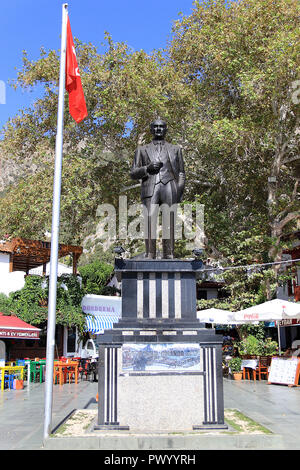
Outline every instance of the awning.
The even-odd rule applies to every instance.
[[[18,237],[5,241],[0,239],[0,252],[6,253],[10,255],[11,271],[23,271],[27,272],[30,270],[50,261],[51,249],[51,242],[47,241],[33,240]],[[78,260],[83,251],[82,247],[78,246],[59,244],[58,249],[58,259],[72,254],[73,260],[73,272],[75,273]]]
[[[28,339],[39,340],[39,335],[40,329],[29,324],[23,321],[15,316],[10,316],[4,315],[0,312],[0,338],[15,339]]]
[[[111,329],[113,328],[113,324],[118,322],[120,318],[120,315],[87,315],[86,318],[86,331],[87,331],[93,334],[103,334],[105,329],[106,330]]]

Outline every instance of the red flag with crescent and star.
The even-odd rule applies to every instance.
[[[79,71],[75,50],[71,29],[70,24],[69,18],[68,16],[67,25],[67,36],[66,59],[66,81],[65,86],[67,91],[69,95],[69,111],[74,120],[78,123],[82,121],[88,115],[87,111],[86,104]]]

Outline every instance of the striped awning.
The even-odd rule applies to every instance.
[[[113,328],[113,324],[118,322],[121,316],[117,315],[113,315],[109,314],[111,315],[87,315],[86,318],[86,331],[87,331],[93,334],[103,334],[105,329],[106,330]]]

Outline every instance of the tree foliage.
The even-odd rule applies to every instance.
[[[116,294],[116,289],[107,287],[107,284],[113,271],[113,266],[99,261],[95,261],[80,268],[80,277],[68,274],[63,274],[58,277],[57,286],[56,313],[56,324],[64,326],[77,326],[80,333],[84,332],[86,324],[84,314],[81,307],[82,299],[85,294],[112,295]],[[0,310],[3,314],[10,315],[15,315],[27,323],[34,325],[43,326],[47,323],[48,313],[49,277],[45,277],[30,275],[25,278],[25,284],[23,288],[6,296],[0,293]]]
[[[15,315],[22,320],[33,325],[42,326],[47,323],[48,313],[49,278],[38,276],[27,276],[25,279],[25,285],[22,289],[12,293],[7,297],[1,294],[0,301],[0,309],[4,314],[11,315]],[[72,275],[62,275],[58,277],[57,290],[56,317],[56,324],[66,326],[76,326],[80,332],[84,332],[85,322],[85,316],[82,311],[81,305],[81,301],[84,294],[77,277]]]
[[[89,264],[79,267],[79,272],[82,279],[82,285],[83,291],[87,294],[105,295],[109,295],[109,293],[114,293],[113,289],[109,289],[107,285],[112,275],[114,269],[112,265],[102,262],[98,260],[96,260]]]

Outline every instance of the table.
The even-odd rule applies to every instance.
[[[259,361],[258,359],[244,359],[243,361],[242,359],[241,369],[245,368],[245,367],[253,369],[256,369],[258,365]]]
[[[74,372],[75,380],[76,385],[78,382],[78,369],[79,365],[77,361],[71,361],[67,362],[61,361],[54,361],[54,370],[53,381],[55,381],[55,377],[58,376],[59,380],[59,384],[62,385],[66,380],[66,376],[68,372],[68,368],[70,372]]]
[[[4,390],[4,383],[5,371],[7,371],[9,375],[10,374],[20,372],[21,380],[23,379],[24,373],[24,366],[2,366],[1,368],[0,366],[1,378],[1,391]]]
[[[243,369],[248,368],[253,369],[255,372],[257,367],[258,367],[259,361],[258,359],[245,359],[243,360],[242,361],[241,368],[243,371],[243,379],[245,379],[245,370]],[[255,381],[256,379],[256,373],[253,373],[253,377]],[[250,375],[249,376],[250,378]]]

